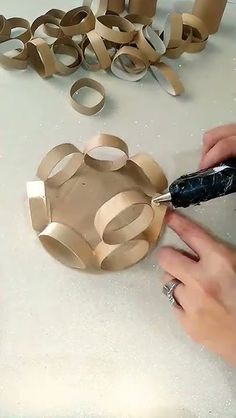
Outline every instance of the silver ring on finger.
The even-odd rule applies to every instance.
[[[174,293],[176,288],[182,283],[181,281],[177,279],[173,279],[165,284],[163,287],[163,293],[168,299],[172,307],[179,308],[177,309],[182,309],[182,307],[178,302],[175,297]]]

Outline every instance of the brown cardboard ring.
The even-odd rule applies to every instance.
[[[81,269],[85,269],[85,268],[95,264],[93,251],[87,242],[82,235],[75,231],[71,228],[65,225],[56,222],[52,222],[39,234],[39,238],[42,244],[50,254],[52,256],[59,261],[68,266],[74,268]]]
[[[95,17],[90,8],[86,6],[82,6],[71,10],[64,15],[61,21],[60,25],[62,30],[64,34],[68,36],[72,36],[81,34],[85,34],[91,30],[93,30],[95,26]]]
[[[138,166],[142,171],[145,176],[148,180],[150,184],[154,187],[156,193],[162,193],[168,186],[168,182],[166,177],[162,169],[157,162],[153,159],[147,154],[143,153],[139,153],[130,158],[130,160]]]
[[[11,28],[9,24],[9,23],[5,17],[6,16],[0,15],[0,42],[2,42],[9,39],[10,37],[11,32]]]
[[[11,31],[15,28],[21,28],[26,29],[23,33],[15,37],[12,37],[12,39],[18,39],[22,41],[23,43],[27,43],[31,38],[31,30],[30,23],[25,19],[17,17],[13,17],[8,19],[7,20],[7,21],[10,26]]]
[[[43,181],[47,182],[48,185],[55,187],[57,187],[61,185],[71,178],[76,173],[83,162],[84,156],[74,145],[67,143],[56,146],[52,149],[48,153],[43,159],[40,164],[37,171],[37,176]],[[50,177],[51,172],[55,169],[58,164],[67,156],[71,156],[71,159],[66,163],[64,167],[55,174]]]
[[[83,60],[83,55],[82,51],[78,45],[69,37],[65,37],[58,38],[54,43],[52,46],[52,50],[54,54],[56,70],[57,73],[61,75],[67,75],[71,74],[77,70],[82,64]],[[70,56],[75,59],[73,63],[66,65],[62,62],[60,60],[56,55],[61,53]]]
[[[207,42],[207,40],[199,42],[193,42],[189,45],[186,48],[185,52],[188,53],[198,53],[202,51],[206,48]]]
[[[110,68],[111,64],[111,59],[104,42],[102,38],[97,34],[95,30],[93,30],[89,32],[88,31],[87,36],[92,47],[97,57],[99,62],[102,69],[106,69]]]
[[[61,37],[61,31],[60,24],[62,19],[66,13],[65,11],[58,9],[50,9],[49,11],[44,14],[47,15],[48,15],[53,17],[57,19],[57,22],[56,26],[60,26],[55,28],[55,27],[47,23],[44,24],[44,30],[45,34],[51,37],[58,38],[60,35]]]
[[[129,153],[127,144],[121,139],[115,136],[110,135],[106,134],[101,134],[92,138],[86,145],[84,151],[84,160],[86,164],[100,171],[115,171],[120,169],[125,166],[128,159]],[[91,151],[97,148],[101,148],[102,147],[107,147],[117,149],[119,150],[124,154],[120,157],[113,161],[96,159],[89,154]]]
[[[95,31],[103,38],[109,41],[113,42],[117,44],[124,44],[129,43],[133,40],[135,32],[133,24],[124,18],[120,16],[112,15],[107,15],[103,16],[97,17],[95,25]],[[112,29],[113,26],[118,27],[121,31],[117,31]]]
[[[70,99],[72,107],[78,112],[84,115],[90,116],[95,114],[99,112],[104,106],[105,102],[105,90],[103,86],[101,84],[94,80],[89,78],[82,78],[78,80],[72,85],[70,92]],[[101,94],[102,97],[100,101],[95,105],[91,107],[86,106],[80,103],[74,99],[74,94],[84,87],[87,87],[93,89],[97,91]]]
[[[153,24],[152,23],[152,18],[143,15],[133,14],[127,14],[124,18],[134,24],[140,24],[144,26]]]
[[[148,69],[149,63],[146,57],[137,48],[130,46],[124,46],[117,52],[112,62],[111,69],[112,73],[118,77],[124,80],[131,81],[137,81],[143,78],[146,74]],[[128,57],[133,66],[133,68],[128,67],[122,60],[123,56]],[[118,61],[122,65],[118,66]]]
[[[125,9],[125,0],[108,0],[108,4],[107,9],[112,12],[114,12],[118,14],[121,14]]]
[[[5,68],[20,69],[26,69],[28,65],[28,56],[26,44],[24,44],[21,40],[14,38],[10,39],[7,39],[0,43],[0,51],[2,46],[6,43],[19,43],[19,46],[12,48],[13,51],[13,49],[18,51],[19,52],[16,56],[12,57],[10,57],[0,52],[0,64],[2,64]]]
[[[157,242],[157,241],[160,237],[161,232],[164,226],[164,221],[166,214],[167,210],[167,206],[163,204],[159,205],[157,205],[153,204],[152,206],[154,213],[154,217],[152,222],[149,227],[145,230],[143,235],[147,240],[149,243],[153,244]]]
[[[48,44],[40,38],[35,38],[27,43],[27,47],[29,58],[31,64],[37,72],[42,78],[46,78],[51,76],[56,73],[56,69],[54,55]]]
[[[199,41],[203,41],[207,40],[209,36],[209,32],[204,22],[199,18],[198,17],[191,14],[185,13],[184,12],[182,16],[183,20],[183,25],[188,27],[191,28],[192,28],[193,34],[193,35],[199,39]]]
[[[187,49],[190,44],[191,44],[192,40],[192,30],[190,30],[186,36],[186,39],[182,39],[178,47],[174,48],[167,49],[165,56],[171,59],[176,59],[180,57]]]
[[[182,83],[175,72],[166,64],[162,62],[149,66],[154,76],[162,87],[165,90],[171,95],[176,96],[180,95],[184,92],[184,88]]]
[[[29,202],[30,213],[32,226],[35,231],[40,232],[46,227],[51,220],[50,203],[46,196],[45,183],[40,181],[27,182],[27,194]]]
[[[148,58],[151,63],[153,63],[157,62],[160,58],[162,54],[159,50],[159,53],[150,43],[146,38],[144,34],[145,27],[139,30],[135,38],[135,42],[138,47],[144,55]],[[160,45],[164,44],[160,38],[155,31],[154,32],[150,26],[149,27],[151,32],[156,41],[160,43]]]
[[[33,38],[35,34],[35,33],[40,26],[44,25],[45,28],[45,24],[52,24],[56,26],[57,26],[57,36],[55,37],[59,37],[61,34],[61,32],[60,25],[57,18],[53,16],[45,14],[40,16],[35,19],[31,26],[31,31]],[[55,29],[54,27],[53,29]]]
[[[180,46],[182,40],[183,26],[183,19],[181,14],[175,13],[171,13],[167,18],[164,29],[163,37],[163,41],[166,46],[166,48],[176,48]]]
[[[140,261],[146,256],[148,252],[150,247],[148,241],[141,238],[137,238],[137,239],[126,242],[120,245],[109,245],[102,242],[96,247],[95,251],[95,255],[102,270],[111,271],[117,271],[125,269],[134,265]]]
[[[86,35],[83,40],[81,44],[83,56],[84,57],[83,64],[84,68],[85,68],[90,71],[98,71],[102,68],[101,67],[100,61],[92,63],[89,63],[86,58],[86,49],[90,46],[92,50],[96,56],[97,60],[98,59],[97,55],[94,50],[93,46],[91,45],[90,41]]]
[[[116,245],[132,239],[141,234],[144,230],[148,228],[153,220],[154,213],[150,203],[150,199],[142,192],[133,190],[129,190],[117,194],[103,204],[97,212],[94,222],[95,227],[101,239],[106,243],[110,245]],[[115,219],[118,220],[119,216],[122,216],[127,211],[131,211],[132,215],[133,209],[139,207],[143,210],[137,214],[134,214],[134,219],[118,229],[114,230],[109,230],[110,225]]]

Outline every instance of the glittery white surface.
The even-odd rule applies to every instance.
[[[70,141],[79,146],[97,132],[106,132],[116,134],[128,142],[131,152],[148,151],[162,164],[170,181],[180,174],[197,167],[202,134],[205,129],[235,120],[236,110],[236,6],[229,3],[220,33],[210,39],[206,51],[194,56],[185,54],[180,60],[172,62],[186,86],[186,94],[180,98],[169,97],[149,75],[139,83],[123,82],[109,74],[100,72],[91,75],[104,84],[107,94],[106,107],[99,115],[89,118],[80,116],[69,106],[68,93],[72,82],[83,75],[83,71],[66,78],[55,77],[45,82],[34,71],[20,72],[0,70],[1,111],[0,170],[0,220],[0,418],[231,418],[236,418],[236,372],[225,365],[218,359],[189,341],[175,321],[166,300],[161,294],[160,275],[154,254],[132,269],[124,272],[96,277],[68,269],[54,261],[41,247],[30,226],[25,189],[26,181],[33,179],[38,162],[44,153],[58,143]],[[235,195],[185,211],[188,215],[199,221],[224,239],[236,244],[236,208]],[[1,1],[1,13],[7,16],[22,16],[31,19],[53,7],[65,9],[78,6],[77,0],[42,0],[38,2],[30,0]],[[161,21],[172,6],[172,1],[159,0],[159,17]],[[162,243],[178,245],[178,239],[168,231]]]

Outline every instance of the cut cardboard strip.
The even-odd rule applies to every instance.
[[[6,18],[2,15],[0,15],[0,42],[2,42],[9,39],[10,37],[11,32],[11,28],[9,23]]]
[[[56,73],[56,69],[54,55],[48,44],[40,38],[36,38],[28,42],[27,46],[29,58],[30,63],[42,78],[46,78],[51,76]]]
[[[95,250],[95,254],[98,260],[101,269],[107,271],[117,271],[125,269],[134,265],[143,259],[148,253],[150,245],[145,239],[140,238],[135,240],[128,241],[120,245],[109,245],[102,242],[99,244]]]
[[[166,64],[162,62],[160,63],[156,63],[155,65],[151,65],[150,68],[154,76],[157,80],[163,89],[167,91],[170,95],[177,96],[183,93],[184,89],[183,85],[175,72]]]
[[[202,51],[206,48],[207,44],[207,40],[203,41],[200,41],[196,38],[192,37],[192,42],[188,45],[186,46],[185,51],[185,52],[190,53],[198,53]]]
[[[130,14],[137,14],[145,16],[152,17],[155,15],[156,11],[157,0],[150,0],[146,1],[140,0],[129,0],[129,5],[128,10]]]
[[[143,78],[146,74],[148,69],[149,63],[147,59],[137,48],[129,46],[123,46],[117,53],[114,58],[112,62],[111,69],[112,73],[121,79],[128,81],[137,81]],[[132,68],[128,67],[123,61],[123,57],[124,58],[128,59],[131,64],[132,64]]]
[[[150,26],[146,26],[146,27],[139,30],[136,36],[135,41],[138,47],[144,55],[148,58],[151,63],[153,63],[157,62],[164,53],[165,53],[166,49],[164,44],[160,37],[157,34]]]
[[[61,21],[61,28],[64,34],[68,36],[73,36],[87,33],[91,30],[93,30],[95,26],[95,17],[93,13],[90,8],[86,6],[82,6],[71,10],[65,14]]]
[[[54,24],[45,23],[44,26],[44,31],[48,36],[58,38],[60,35],[61,37],[61,31],[60,24],[63,17],[65,16],[66,12],[62,10],[58,9],[50,9],[49,11],[44,14],[47,15],[54,17],[52,18],[56,18],[57,22],[54,26]]]
[[[95,29],[98,34],[103,38],[116,44],[123,44],[130,43],[133,39],[135,33],[133,24],[127,20],[119,16],[113,15],[104,15],[106,16],[101,16],[96,19]],[[114,26],[120,30],[118,31],[113,29]]]
[[[1,42],[0,44],[0,64],[9,69],[26,69],[28,64],[27,53],[27,48],[26,46],[21,40],[17,39],[11,39]],[[6,52],[10,52],[15,50],[16,54],[16,55],[12,57],[5,55]]]
[[[74,83],[71,88],[70,93],[70,99],[72,107],[78,112],[84,115],[90,116],[95,114],[99,112],[104,106],[105,102],[105,90],[103,86],[98,82],[92,79],[88,78],[82,78]],[[75,100],[74,95],[79,92],[79,90],[84,87],[87,87],[95,90],[99,92],[102,96],[100,102],[93,106],[89,107],[78,102],[80,101]]]
[[[129,190],[118,194],[113,197],[102,206],[98,211],[95,218],[94,223],[99,235],[104,242],[111,245],[120,244],[123,242],[128,241],[136,237],[141,233],[149,226],[153,219],[153,211],[150,205],[150,200],[141,192]],[[119,215],[122,218],[123,213],[125,212],[127,217],[128,210],[132,214],[137,207],[141,207],[141,213],[138,212],[138,216],[134,213],[131,221],[126,225],[116,230],[109,228],[111,223],[115,220],[119,223]]]
[[[145,26],[148,25],[150,26],[152,23],[152,19],[149,17],[143,15],[135,14],[127,14],[125,17],[125,19],[131,22],[131,23]]]
[[[140,167],[146,177],[155,190],[155,193],[161,193],[165,190],[167,189],[168,185],[167,179],[163,171],[156,161],[151,158],[148,154],[140,153],[139,153],[130,158],[130,160],[134,162],[138,167]]]
[[[154,217],[152,222],[148,227],[144,233],[144,237],[148,240],[147,241],[154,245],[160,237],[161,232],[163,228],[165,216],[167,211],[167,206],[163,205],[152,205],[152,206],[154,213]]]
[[[57,18],[53,16],[45,14],[45,15],[40,16],[34,20],[34,21],[31,26],[31,31],[33,38],[35,34],[35,33],[40,26],[44,25],[44,28],[46,24],[52,24],[58,28],[53,27],[52,29],[54,29],[56,34],[57,34],[56,37],[57,37],[61,36],[62,32],[60,25]],[[50,25],[49,28],[51,28]],[[50,32],[50,29],[49,30]]]
[[[27,183],[27,194],[29,201],[29,205],[32,225],[33,229],[38,232],[41,232],[48,224],[51,221],[50,206],[49,202],[46,196],[45,183],[42,181],[33,181]]]
[[[82,64],[83,60],[83,54],[81,49],[80,48],[71,38],[67,37],[61,37],[56,40],[52,46],[52,52],[53,50],[55,56],[55,60],[56,72],[61,75],[67,75],[71,74],[77,70]],[[68,65],[66,65],[58,59],[58,54],[62,54],[72,56],[70,57],[74,58],[74,62]]]
[[[16,28],[21,28],[25,29],[25,31],[19,35],[15,37],[11,36],[11,38],[17,39],[22,41],[23,43],[27,43],[31,38],[31,32],[30,23],[25,19],[17,17],[14,17],[7,19],[7,21],[10,27],[11,31]]]
[[[182,43],[183,23],[183,19],[181,14],[173,13],[167,17],[167,20],[165,24],[163,36],[163,40],[166,47],[167,48],[175,48],[179,47]]]
[[[115,136],[104,134],[100,134],[91,139],[86,145],[84,151],[84,160],[86,164],[100,171],[115,171],[120,169],[125,166],[129,155],[127,144],[121,139]],[[91,151],[92,151],[98,148],[102,148],[103,147],[113,148],[119,150],[123,153],[122,157],[112,161],[108,160],[103,160],[94,158],[90,155]]]
[[[83,162],[84,157],[82,153],[72,144],[66,143],[67,144],[62,144],[55,147],[47,154],[41,162],[37,171],[37,175],[42,181],[47,182],[47,184],[53,187],[57,187],[61,185],[71,178],[78,170]],[[64,158],[70,156],[72,158],[66,163],[64,167],[55,174],[50,177],[50,175],[56,167]]]
[[[56,222],[52,222],[40,233],[39,238],[42,244],[51,255],[56,259],[66,265],[72,268],[85,269],[86,267],[90,267],[94,265],[95,261],[93,253],[91,248],[84,238],[77,232],[65,225]]]
[[[111,64],[111,59],[104,42],[102,38],[97,34],[95,30],[94,30],[87,33],[87,37],[90,43],[90,44],[94,51],[98,59],[100,66],[101,69],[106,69],[110,68]]]
[[[198,38],[199,41],[205,41],[208,39],[209,33],[209,32],[206,26],[201,19],[191,14],[185,13],[183,13],[182,17],[183,21],[183,25],[188,27],[192,29],[193,36],[196,38]]]
[[[183,53],[187,51],[187,49],[192,42],[192,31],[190,28],[190,31],[186,34],[186,38],[181,40],[183,41],[181,43],[178,48],[171,48],[166,50],[165,56],[172,59],[176,59],[180,57]]]

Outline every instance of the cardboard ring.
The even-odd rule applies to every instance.
[[[50,205],[49,201],[46,196],[45,183],[42,181],[33,181],[27,183],[27,194],[29,202],[30,213],[31,217],[32,226],[35,231],[40,232],[46,227],[51,220]]]
[[[200,40],[198,41],[205,41],[207,40],[209,36],[209,32],[206,26],[202,20],[196,16],[187,13],[183,13],[182,17],[183,21],[183,25],[188,27],[191,28],[193,32],[193,36],[194,36]]]
[[[151,63],[153,63],[157,62],[164,53],[165,53],[166,49],[164,44],[160,37],[157,34],[150,26],[146,26],[146,27],[140,29],[137,34],[135,40],[136,43],[138,47],[144,55],[148,58]]]
[[[40,16],[35,19],[31,26],[31,31],[33,38],[35,34],[35,33],[40,26],[44,25],[44,29],[46,24],[52,24],[56,26],[57,26],[57,36],[55,37],[59,37],[61,34],[60,24],[59,23],[57,18],[53,16],[45,14]],[[54,27],[53,29],[55,29]]]
[[[46,182],[51,186],[56,187],[61,185],[71,178],[78,170],[83,162],[84,157],[82,153],[72,144],[66,143],[67,144],[62,144],[55,147],[44,157],[39,166],[37,171],[37,175],[41,180]],[[51,173],[60,162],[67,156],[71,156],[71,159],[66,163],[64,167],[55,174],[50,177]]]
[[[166,190],[168,186],[168,182],[166,177],[162,169],[157,162],[153,159],[147,154],[142,153],[138,153],[129,159],[138,166],[146,177],[151,185],[152,186],[154,187],[156,193],[161,193],[165,190]]]
[[[93,30],[95,26],[95,17],[90,8],[86,6],[82,6],[71,10],[64,15],[61,21],[61,28],[64,34],[68,36],[73,36],[81,34],[85,34],[91,30]]]
[[[117,44],[125,44],[130,42],[133,40],[135,32],[133,24],[127,20],[119,16],[113,15],[104,15],[106,16],[101,16],[96,19],[95,27],[95,31],[103,38],[109,41],[113,42]],[[112,30],[113,26],[118,27],[120,31]]]
[[[163,204],[161,205],[152,205],[154,216],[153,220],[149,227],[145,230],[143,235],[147,240],[150,244],[155,244],[160,237],[161,232],[164,226],[164,221],[166,214],[167,210],[167,206]]]
[[[149,243],[145,240],[141,238],[137,238],[137,239],[126,242],[120,245],[109,245],[102,242],[96,247],[95,252],[95,256],[96,256],[101,269],[107,271],[118,271],[132,266],[142,260],[147,254],[149,250]]]
[[[101,239],[106,243],[112,245],[120,244],[126,241],[128,241],[136,237],[150,226],[154,215],[152,207],[150,205],[150,200],[142,192],[131,190],[119,193],[103,204],[96,214],[94,222],[97,231]],[[120,215],[122,220],[123,213],[129,210],[132,215],[133,215],[132,220],[125,224],[125,226],[120,227],[115,230],[111,230],[110,226],[115,219],[118,223]],[[136,214],[133,213],[134,208],[138,208],[139,206],[142,210]]]
[[[80,234],[69,227],[65,225],[56,222],[52,222],[39,234],[39,238],[42,244],[51,255],[56,259],[66,265],[72,268],[83,269],[90,266],[94,264],[94,256],[91,248],[85,239]]]
[[[70,99],[72,107],[78,112],[84,115],[90,116],[95,114],[99,112],[104,106],[105,102],[105,90],[103,86],[101,84],[94,80],[89,78],[82,78],[75,82],[72,86],[70,92]],[[91,107],[86,106],[78,102],[74,97],[75,93],[79,92],[79,90],[84,87],[87,87],[93,89],[97,91],[101,94],[102,97],[99,103]]]
[[[44,14],[47,15],[48,15],[53,17],[57,19],[57,24],[55,25],[59,27],[55,27],[46,22],[44,25],[44,30],[45,34],[51,37],[58,38],[60,35],[61,37],[61,31],[60,24],[63,17],[65,16],[66,12],[62,10],[58,9],[50,9],[49,11]]]
[[[138,49],[134,47],[128,46],[123,46],[117,53],[114,58],[112,62],[111,69],[112,73],[121,79],[128,81],[137,81],[143,78],[146,74],[148,69],[149,63],[145,56]],[[133,69],[128,68],[122,61],[123,57],[128,57],[133,65]]]
[[[11,31],[16,28],[22,28],[26,30],[21,34],[15,37],[12,37],[12,39],[16,39],[20,40],[24,43],[27,43],[31,38],[31,30],[30,23],[25,19],[17,17],[14,17],[7,19],[7,21],[10,26]]]
[[[87,37],[97,57],[100,64],[100,68],[102,69],[106,69],[110,68],[111,64],[111,59],[104,42],[102,38],[97,34],[95,30],[93,30],[87,33]]]
[[[198,53],[202,51],[206,48],[207,44],[207,40],[203,41],[199,41],[199,40],[193,37],[192,38],[193,42],[186,46],[185,51],[187,53]]]
[[[165,90],[171,95],[176,96],[180,95],[184,92],[184,88],[183,85],[175,72],[166,64],[162,62],[160,63],[156,63],[155,65],[151,65],[150,68],[154,76],[162,87]]]
[[[164,29],[163,37],[163,41],[167,49],[168,48],[175,48],[179,47],[182,42],[183,24],[183,19],[181,14],[175,13],[171,13],[167,18]]]
[[[186,39],[182,39],[182,40],[179,46],[175,48],[170,48],[166,50],[165,56],[171,59],[176,59],[180,57],[183,53],[187,51],[188,46],[191,44],[192,40],[192,31],[191,29],[187,35],[186,34]]]
[[[10,38],[11,30],[9,23],[6,18],[2,15],[0,15],[0,42],[2,42],[9,39]]]
[[[40,38],[35,38],[28,42],[27,47],[29,58],[31,64],[37,72],[42,78],[46,78],[51,76],[56,73],[56,69],[54,55],[48,44]]]
[[[129,152],[127,144],[122,140],[118,137],[106,134],[100,134],[91,139],[86,145],[84,151],[84,160],[86,164],[100,171],[115,171],[120,169],[125,166],[127,161]],[[124,154],[120,157],[113,161],[96,159],[89,154],[91,151],[97,148],[101,148],[102,147],[107,147],[117,149],[119,150]]]
[[[82,51],[78,45],[71,39],[71,38],[63,36],[65,37],[58,38],[54,43],[52,46],[52,50],[54,54],[56,70],[57,73],[61,75],[67,75],[71,74],[77,70],[82,64],[83,60],[83,55]],[[66,65],[62,62],[60,60],[57,56],[57,54],[63,54],[68,55],[75,59],[73,63]]]
[[[4,41],[0,43],[0,64],[2,64],[5,68],[20,69],[26,69],[28,65],[28,56],[26,44],[25,44],[20,40],[15,38],[13,39],[9,39]],[[8,57],[10,56],[5,55],[4,51],[5,49],[8,51],[15,50],[17,51],[17,55],[13,57]],[[13,46],[9,48],[8,49],[8,45]]]
[[[153,24],[152,23],[152,18],[143,15],[135,14],[126,14],[128,15],[124,16],[126,20],[127,20],[134,24],[139,24],[144,26]]]

